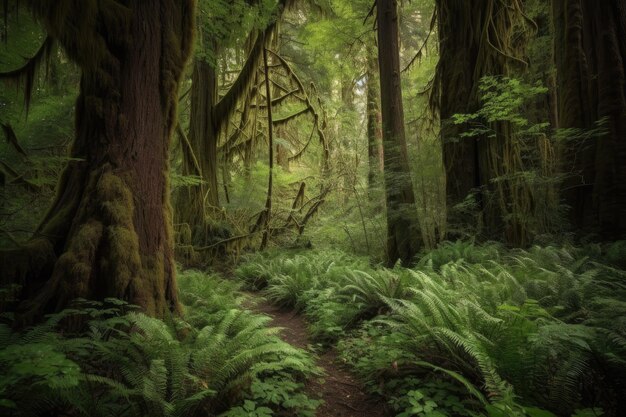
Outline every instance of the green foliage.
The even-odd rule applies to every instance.
[[[207,61],[215,67],[217,63],[217,52],[221,49],[232,47],[235,43],[242,42],[254,29],[261,29],[268,25],[276,11],[276,3],[272,1],[261,1],[253,3],[243,0],[200,0],[198,4],[198,42],[196,50],[196,58]]]
[[[303,416],[310,415],[316,404],[302,394],[302,379],[316,370],[310,357],[279,339],[275,334],[277,330],[266,327],[269,318],[253,314],[238,307],[240,299],[235,296],[236,284],[191,271],[180,275],[181,298],[185,303],[189,321],[172,317],[169,324],[133,311],[133,307],[118,300],[108,300],[104,303],[82,302],[78,307],[49,316],[45,322],[21,332],[14,332],[8,323],[0,325],[0,370],[3,376],[0,386],[0,409],[18,416],[41,415],[46,412],[60,413],[71,410],[72,415],[95,416],[179,416],[212,415],[230,410],[236,415],[239,405],[259,416],[272,415],[273,410],[289,411]],[[274,397],[259,395],[259,386],[269,386],[281,394],[281,402],[274,401]]]
[[[485,135],[495,137],[495,133],[490,126],[492,123],[505,121],[510,123],[518,129],[517,134],[524,136],[537,136],[543,132],[549,127],[548,123],[533,124],[524,116],[523,107],[533,99],[547,92],[547,88],[540,85],[529,85],[516,78],[490,76],[482,78],[479,86],[479,90],[483,105],[475,114],[455,114],[452,119],[455,124],[470,124],[473,128],[462,133],[460,137],[469,137]]]
[[[173,171],[170,175],[170,183],[172,188],[174,189],[178,188],[182,188],[194,186],[198,186],[204,183],[201,177],[196,175],[181,175]]]
[[[486,76],[477,85],[481,102],[481,107],[472,114],[454,114],[451,123],[463,126],[463,131],[452,141],[483,140],[488,148],[487,154],[497,157],[501,161],[486,168],[489,172],[481,184],[480,196],[483,202],[478,209],[496,213],[503,224],[502,229],[495,234],[493,230],[487,233],[487,237],[501,239],[510,245],[525,247],[538,236],[547,235],[555,236],[566,227],[564,209],[559,200],[558,187],[564,177],[559,173],[555,147],[555,138],[545,115],[541,115],[538,121],[533,119],[532,112],[526,110],[539,107],[548,90],[538,82],[530,84],[519,79],[502,76]]]
[[[439,381],[420,384],[421,389],[414,389],[407,392],[398,399],[390,401],[393,407],[398,411],[403,410],[395,417],[445,417],[451,414],[458,416],[469,416],[467,405],[462,402],[461,397],[453,394],[457,388],[453,385]]]
[[[347,329],[357,324],[362,318],[376,315],[378,310],[388,308],[381,297],[385,295],[391,296],[404,290],[399,281],[394,277],[385,273],[371,270],[372,276],[367,263],[364,259],[348,256],[338,251],[314,251],[316,252],[294,253],[292,257],[279,256],[275,253],[268,256],[258,255],[251,257],[236,270],[235,275],[257,288],[265,288],[264,292],[269,300],[279,305],[304,310],[306,315],[312,322],[311,333],[319,342],[332,342]],[[382,291],[380,294],[371,291]]]
[[[33,94],[28,112],[24,109],[22,87],[0,89],[0,123],[10,128],[15,136],[15,144],[5,138],[5,132],[0,129],[0,199],[2,203],[0,214],[0,246],[13,245],[28,238],[47,209],[50,201],[54,195],[57,182],[64,167],[73,160],[67,156],[67,148],[73,136],[73,123],[75,95],[78,82],[78,73],[59,51],[54,51],[46,69],[35,75]],[[5,64],[18,62],[22,65],[25,58],[44,41],[38,26],[24,10],[24,16],[19,15],[19,21],[13,20],[14,16],[9,16],[9,25],[13,25],[20,35],[9,33],[9,43],[0,47],[0,71],[14,69],[13,63],[8,69]]]
[[[316,408],[320,405],[321,401],[311,399],[302,393],[303,389],[303,384],[298,382],[292,381],[287,374],[277,373],[275,376],[261,380],[254,381],[251,386],[251,393],[250,397],[255,404],[265,404],[271,407],[283,409],[292,410],[300,417],[314,417]]]
[[[224,417],[268,417],[272,416],[272,410],[267,407],[257,407],[256,403],[249,400],[245,400],[244,405],[239,407],[235,407],[228,412],[222,415]]]
[[[501,244],[496,242],[484,243],[479,245],[472,241],[467,241],[460,240],[453,242],[443,242],[436,248],[430,251],[423,253],[418,264],[421,269],[432,268],[439,270],[443,265],[461,260],[471,264],[485,263],[489,261],[498,261],[503,248]]]
[[[622,300],[626,295],[623,283],[624,271],[602,263],[621,251],[621,243],[603,247],[537,246],[524,250],[508,250],[496,243],[481,245],[465,242],[443,243],[438,249],[424,255],[414,269],[373,267],[359,259],[332,252],[312,251],[279,257],[275,254],[257,255],[239,267],[237,274],[248,282],[255,282],[263,274],[264,290],[273,302],[302,309],[310,322],[313,336],[322,344],[338,341],[342,356],[368,384],[371,389],[391,400],[399,415],[537,416],[570,415],[586,406],[605,407],[620,396],[619,381],[626,377],[625,306]],[[411,383],[390,382],[408,377]],[[454,392],[457,399],[437,392]]]
[[[40,26],[26,8],[20,7],[16,4],[11,4],[7,3],[3,11],[3,18],[0,22],[0,40],[2,40],[2,46],[0,46],[0,72],[5,72],[13,70],[23,65],[26,58],[34,55],[43,42],[45,34]]]

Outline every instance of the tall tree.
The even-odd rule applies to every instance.
[[[217,131],[214,116],[214,109],[217,98],[217,83],[216,70],[212,64],[203,59],[196,59],[193,64],[189,132],[188,137],[183,137],[184,145],[182,149],[182,175],[195,175],[201,178],[201,183],[181,189],[177,196],[175,210],[175,218],[177,224],[185,223],[194,228],[192,235],[196,239],[205,235],[207,224],[207,206],[216,211],[219,206],[218,181],[217,176],[218,164],[217,149],[219,132]]]
[[[368,155],[369,160],[368,173],[368,185],[370,189],[375,188],[384,168],[383,146],[381,124],[382,123],[379,102],[380,100],[378,67],[375,46],[367,45],[367,52],[367,121]]]
[[[563,188],[564,201],[570,206],[570,220],[578,231],[599,231],[601,239],[616,239],[626,237],[626,122],[626,0],[601,1],[581,0],[554,0],[552,4],[555,30],[556,56],[559,99],[559,124],[561,128],[593,129],[596,122],[603,120],[606,133],[600,137],[569,138],[562,148],[561,157],[564,171],[568,176]]]
[[[384,176],[387,211],[387,262],[392,265],[399,259],[406,264],[410,263],[418,250],[419,231],[416,216],[415,199],[409,165],[405,133],[400,70],[397,0],[377,0],[378,48],[378,58],[380,73],[380,84],[384,163]]]
[[[82,70],[80,93],[76,103],[75,138],[71,153],[72,159],[63,173],[54,202],[32,238],[22,247],[0,253],[0,269],[5,278],[22,284],[30,301],[24,307],[31,314],[64,308],[75,298],[98,299],[115,296],[140,306],[149,314],[159,316],[178,310],[169,195],[169,150],[172,131],[176,123],[178,85],[192,45],[194,0],[171,0],[114,2],[59,0],[35,0],[26,2],[52,38],[58,41],[68,55]]]
[[[213,38],[202,40],[203,54],[198,54],[195,60],[192,78],[190,127],[188,138],[183,147],[183,175],[197,175],[202,179],[202,183],[186,187],[180,191],[177,197],[175,215],[177,224],[187,224],[192,230],[191,242],[180,242],[187,245],[192,244],[203,245],[211,242],[213,233],[207,213],[217,212],[219,207],[218,172],[218,146],[219,136],[229,122],[229,118],[234,112],[241,99],[248,94],[255,79],[258,67],[261,63],[265,39],[270,37],[276,29],[276,23],[271,21],[263,31],[254,29],[250,35],[253,42],[248,58],[234,83],[222,98],[218,99],[217,71],[214,63],[207,61],[206,54],[215,58],[223,45]],[[277,7],[278,19],[285,7],[286,0],[281,0]],[[204,33],[205,39],[210,37]]]
[[[437,0],[436,4],[439,39],[440,59],[437,69],[432,105],[439,113],[442,123],[441,130],[444,164],[446,170],[448,206],[449,210],[475,192],[482,217],[483,234],[489,238],[503,238],[515,244],[524,239],[522,226],[516,222],[523,214],[514,212],[509,200],[514,193],[507,181],[493,181],[513,172],[515,167],[502,164],[503,160],[520,159],[511,155],[510,126],[503,122],[494,123],[490,128],[495,132],[493,138],[482,136],[468,138],[461,135],[469,126],[455,124],[450,121],[454,114],[475,112],[480,106],[479,84],[484,76],[510,75],[517,65],[525,66],[522,60],[526,39],[524,33],[525,17],[520,0],[495,1],[491,0]],[[461,229],[473,225],[466,218],[461,219]]]
[[[270,236],[270,226],[272,211],[273,174],[274,168],[274,140],[273,127],[272,104],[272,97],[270,83],[270,73],[269,69],[267,49],[264,46],[263,51],[263,60],[266,106],[268,122],[268,153],[269,159],[268,163],[269,167],[268,183],[268,187],[265,206],[263,220],[264,218],[264,229],[260,249],[262,250],[266,249]]]

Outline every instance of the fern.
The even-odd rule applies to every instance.
[[[626,294],[625,273],[613,263],[605,264],[605,247],[578,248],[570,246],[535,246],[525,250],[507,250],[498,244],[478,245],[472,242],[444,243],[436,250],[424,255],[414,270],[397,267],[393,269],[376,268],[354,259],[328,252],[299,253],[285,260],[273,254],[257,258],[255,268],[268,274],[266,292],[275,303],[302,308],[310,321],[313,335],[325,344],[339,340],[347,356],[373,386],[378,386],[377,377],[389,373],[389,364],[397,364],[399,372],[421,373],[427,363],[450,372],[446,375],[464,385],[454,374],[478,389],[487,401],[483,406],[490,416],[551,415],[546,411],[522,407],[520,403],[533,403],[565,415],[584,405],[595,406],[582,392],[594,392],[597,398],[614,397],[626,375]],[[345,339],[345,333],[355,331],[353,338]]]
[[[5,324],[0,325],[0,369],[7,378],[0,380],[0,410],[11,408],[15,416],[34,416],[66,410],[73,415],[94,416],[180,416],[213,415],[237,406],[248,393],[253,383],[281,373],[287,382],[301,380],[307,375],[318,372],[310,356],[280,340],[276,335],[277,330],[267,328],[268,318],[242,310],[237,306],[241,299],[232,290],[238,286],[198,272],[181,273],[181,299],[190,303],[185,308],[193,322],[203,324],[201,328],[176,318],[167,323],[136,312],[120,300],[107,300],[104,304],[82,301],[79,307],[50,316],[44,323],[22,332],[14,332]],[[59,323],[75,314],[88,318],[85,327],[74,333],[62,332]],[[292,395],[303,395],[297,389]]]

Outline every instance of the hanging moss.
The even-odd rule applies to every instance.
[[[462,228],[479,228],[485,238],[504,239],[515,245],[524,245],[529,243],[528,229],[516,222],[528,207],[533,205],[528,185],[511,183],[507,180],[494,181],[521,171],[523,156],[513,137],[511,126],[505,122],[493,123],[490,127],[495,133],[495,138],[465,138],[460,135],[468,126],[450,124],[450,119],[455,113],[474,113],[480,106],[479,86],[482,77],[496,75],[509,75],[525,70],[527,64],[524,60],[525,48],[529,37],[536,29],[534,23],[525,15],[523,2],[519,0],[473,0],[469,1],[437,0],[436,5],[440,43],[440,60],[437,67],[431,98],[431,107],[442,119],[442,146],[447,179],[447,190],[449,209],[464,202],[472,194],[476,195],[480,209],[479,218],[472,222],[466,214],[460,220]]]
[[[19,68],[8,72],[4,72],[0,73],[0,80],[6,81],[14,84],[19,87],[23,87],[24,95],[24,103],[27,113],[30,107],[32,93],[35,86],[36,77],[42,67],[47,67],[56,45],[54,38],[47,36],[43,43],[34,56],[27,60],[25,64]]]

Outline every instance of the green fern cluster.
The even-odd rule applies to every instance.
[[[587,406],[604,408],[609,415],[617,410],[618,399],[626,395],[626,271],[619,269],[620,243],[605,247],[536,246],[527,250],[508,250],[497,244],[478,245],[466,242],[446,243],[423,257],[416,268],[377,268],[345,255],[333,262],[333,252],[311,252],[273,259],[266,264],[260,257],[243,265],[239,271],[264,269],[267,285],[265,291],[273,302],[302,309],[310,321],[313,334],[323,343],[339,340],[344,356],[376,388],[392,377],[433,374],[461,385],[478,404],[474,415],[500,416],[553,415],[548,412],[519,405],[534,404],[566,417]],[[353,328],[352,337],[345,336]]]
[[[439,269],[443,265],[460,260],[462,260],[467,263],[474,264],[485,263],[491,261],[499,261],[503,251],[503,247],[501,243],[495,242],[491,242],[479,245],[472,241],[459,240],[454,242],[443,242],[435,249],[421,254],[418,267],[423,266],[429,262],[435,269]]]
[[[266,404],[272,414],[274,410],[304,416],[315,406],[302,398],[302,380],[316,369],[310,356],[286,343],[276,336],[277,329],[267,328],[268,317],[257,315],[239,308],[234,283],[191,271],[180,276],[181,298],[184,302],[188,321],[172,317],[168,323],[143,315],[119,300],[108,300],[104,303],[82,301],[81,306],[51,316],[43,323],[21,332],[12,331],[9,318],[0,328],[0,414],[18,416],[63,415],[97,416],[205,416],[223,413],[253,399],[252,387],[278,377],[291,387],[290,394],[301,401]],[[259,398],[259,407],[267,406]],[[82,323],[69,327],[67,323]],[[68,331],[76,326],[81,330]]]
[[[237,269],[236,275],[253,288],[264,288],[264,295],[272,302],[278,305],[304,311],[311,323],[312,336],[318,341],[328,343],[335,341],[340,335],[363,320],[371,318],[390,309],[384,298],[403,298],[408,290],[411,280],[410,276],[400,270],[396,271],[371,268],[363,258],[349,256],[340,251],[312,251],[310,252],[296,252],[290,255],[282,256],[274,254],[256,255],[250,258]]]

